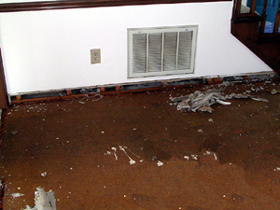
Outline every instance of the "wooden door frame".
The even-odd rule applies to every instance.
[[[0,107],[1,109],[5,109],[8,108],[8,96],[6,83],[4,71],[4,68],[2,56],[1,47],[0,48]]]

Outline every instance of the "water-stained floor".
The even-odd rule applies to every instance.
[[[270,90],[280,91],[279,81],[243,84],[227,84],[196,88],[174,89],[166,91],[149,92],[127,95],[82,98],[71,100],[35,104],[15,105],[6,111],[4,137],[1,148],[0,177],[5,180],[6,186],[4,201],[4,210],[17,210],[34,205],[34,192],[39,185],[47,191],[52,189],[55,193],[58,210],[122,209],[147,210],[178,209],[201,210],[206,209],[259,209],[274,210],[280,208],[280,94],[271,94]],[[215,110],[212,114],[205,112],[179,112],[171,102],[169,97],[189,94],[198,89],[202,91],[213,88],[225,88],[225,94],[245,92],[269,100],[269,102],[260,102],[249,99],[230,99],[231,105],[225,106],[218,104],[211,107]],[[15,198],[11,197],[11,193],[20,193],[25,195]]]

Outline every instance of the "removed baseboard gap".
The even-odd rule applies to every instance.
[[[280,75],[269,73],[261,73],[257,74],[253,74],[238,76],[232,76],[204,78],[179,79],[175,80],[167,80],[147,82],[135,83],[129,83],[112,85],[104,86],[88,87],[71,89],[54,91],[30,93],[19,95],[10,96],[11,104],[23,103],[28,102],[34,102],[56,100],[78,97],[92,96],[97,94],[108,95],[126,93],[141,92],[166,89],[184,87],[188,87],[205,85],[220,84],[224,82],[238,83],[253,82],[258,82],[268,80],[280,80]]]

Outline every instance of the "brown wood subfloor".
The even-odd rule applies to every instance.
[[[279,94],[273,95],[265,90],[280,89],[279,82],[263,83],[265,82],[218,86],[204,86],[199,89],[216,88],[226,88],[226,93],[250,91],[257,97],[268,99],[268,103],[254,101],[249,99],[231,100],[231,106],[215,105],[211,108],[215,110],[213,114],[197,112],[183,113],[177,111],[175,106],[170,103],[169,96],[178,96],[195,92],[195,88],[168,90],[125,95],[105,96],[98,101],[91,97],[55,102],[19,105],[10,107],[5,118],[4,136],[0,157],[0,179],[5,179],[6,187],[4,201],[4,210],[18,210],[34,204],[34,191],[39,185],[47,191],[51,189],[56,193],[57,210],[124,209],[147,210],[178,209],[259,209],[274,210],[280,207],[279,193],[280,189],[280,99]],[[126,149],[127,154],[136,162],[131,164],[129,159],[119,146]],[[11,198],[10,193],[23,193],[23,197]],[[117,160],[111,148],[116,148]]]

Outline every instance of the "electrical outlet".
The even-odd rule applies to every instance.
[[[101,50],[99,49],[92,49],[90,50],[91,58],[91,64],[101,63]]]

